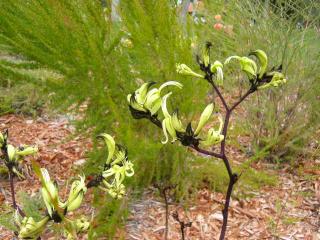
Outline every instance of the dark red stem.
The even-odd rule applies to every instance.
[[[214,89],[218,95],[225,109],[226,113],[222,133],[223,136],[224,134],[224,138],[220,146],[220,154],[216,157],[222,159],[227,170],[229,178],[229,182],[224,207],[222,212],[223,216],[223,222],[220,234],[219,240],[223,240],[225,237],[227,227],[229,207],[233,188],[238,179],[238,175],[234,173],[233,172],[228,159],[225,152],[226,141],[229,122],[230,121],[230,117],[234,109],[247,98],[250,94],[254,92],[254,90],[250,88],[240,99],[229,108],[223,96],[220,91],[214,83],[213,81],[209,81]]]

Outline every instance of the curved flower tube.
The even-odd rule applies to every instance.
[[[158,88],[154,88],[150,90],[149,90],[152,85],[156,83],[152,83],[154,82],[145,83],[137,90],[132,94],[127,95],[127,100],[129,104],[129,106],[138,111],[146,112],[150,112],[151,115],[155,115],[157,113],[161,106],[161,94],[162,90],[168,86],[175,86],[181,89],[183,85],[181,83],[174,81],[168,81],[163,84]]]
[[[42,186],[41,190],[42,196],[48,212],[49,216],[52,217],[54,212],[59,209],[56,209],[57,206],[61,206],[62,204],[59,200],[58,193],[58,189],[57,184],[52,182],[50,178],[50,176],[48,172],[45,168],[41,168],[41,174],[40,178]]]
[[[108,150],[108,154],[106,162],[106,164],[109,164],[114,154],[115,148],[115,142],[112,136],[108,134],[104,133],[102,134],[101,134],[97,137],[100,137],[104,139],[105,143],[107,146]]]
[[[162,122],[162,126],[165,138],[165,139],[161,141],[163,143],[161,144],[166,144],[168,142],[169,138],[168,137],[168,133],[172,138],[172,142],[176,141],[177,140],[177,136],[176,131],[178,131],[182,129],[182,126],[181,121],[178,120],[176,115],[173,119],[172,117],[169,113],[167,109],[167,99],[172,93],[170,92],[163,97],[161,106],[164,117],[163,121]]]
[[[259,78],[261,79],[264,74],[266,71],[268,64],[268,59],[266,53],[262,50],[258,50],[260,49],[256,50],[250,53],[249,55],[253,55],[258,58],[260,64],[259,73]]]
[[[208,132],[207,137],[205,140],[201,140],[200,143],[203,145],[208,146],[220,143],[224,139],[224,135],[221,134],[223,126],[223,121],[220,115],[219,118],[219,123],[220,121],[219,129],[217,130],[213,129],[215,128],[210,128]]]
[[[231,56],[226,59],[224,64],[228,64],[233,59],[235,59],[239,61],[241,68],[241,70],[245,72],[247,75],[249,79],[251,79],[256,78],[257,72],[257,66],[255,62],[251,59],[247,57],[243,56],[245,57],[233,56]]]
[[[223,69],[223,64],[219,61],[215,61],[211,67],[210,69],[212,73],[216,75],[216,83],[218,86],[222,86],[223,84],[223,78],[224,80],[223,72],[222,67]]]
[[[286,83],[287,81],[284,75],[285,74],[283,74],[279,72],[270,72],[272,73],[268,73],[267,76],[272,76],[272,77],[271,81],[267,83],[257,87],[259,88],[257,89],[266,89],[272,87],[277,87],[282,85]]]
[[[189,67],[185,64],[176,64],[176,69],[177,73],[184,75],[192,76],[200,78],[204,78],[204,76],[195,72]]]
[[[50,219],[47,215],[46,217],[45,217],[41,220],[38,222],[37,222],[31,217],[24,217],[19,227],[20,227],[19,233],[18,237],[21,239],[29,239],[36,240],[40,236],[44,229],[46,225]]]
[[[67,200],[64,207],[65,209],[66,207],[67,211],[73,211],[80,207],[81,204],[85,194],[87,190],[85,182],[85,177],[79,175],[80,180],[76,180],[72,183],[68,199]]]
[[[204,126],[208,121],[213,111],[214,107],[213,103],[212,103],[208,105],[207,105],[203,112],[202,113],[200,117],[200,119],[197,127],[194,133],[196,137],[198,135]]]

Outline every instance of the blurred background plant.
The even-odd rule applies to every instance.
[[[42,108],[49,98],[51,108],[76,116],[78,130],[85,133],[90,129],[90,133],[114,132],[129,149],[129,157],[138,169],[134,178],[130,179],[132,190],[129,198],[136,196],[137,190],[149,186],[152,182],[168,181],[179,186],[176,190],[176,200],[188,199],[191,193],[204,186],[218,191],[224,189],[222,181],[216,181],[225,173],[222,165],[191,157],[187,150],[181,147],[160,144],[161,132],[143,121],[136,121],[130,117],[125,97],[143,82],[152,81],[160,83],[171,80],[180,81],[184,86],[183,91],[175,90],[176,102],[180,102],[179,107],[183,119],[196,119],[202,108],[215,97],[205,81],[185,78],[175,72],[175,64],[182,62],[197,70],[194,59],[206,40],[213,43],[213,58],[222,61],[229,55],[246,55],[252,50],[260,48],[266,51],[269,57],[270,67],[282,65],[289,83],[279,91],[270,90],[261,92],[246,102],[229,137],[237,147],[241,144],[234,140],[240,135],[250,136],[250,143],[240,146],[250,159],[296,163],[297,156],[302,159],[310,153],[315,132],[319,130],[319,98],[320,84],[318,71],[320,58],[319,23],[319,1],[292,1],[255,1],[217,0],[194,1],[191,8],[189,1],[150,0],[118,1],[78,1],[74,0],[48,1],[22,1],[8,0],[0,2],[0,94],[0,113],[41,114]],[[119,204],[108,200],[108,205],[100,206],[107,200],[96,192],[95,205],[99,210],[96,220],[104,226],[96,224],[89,235],[93,238],[116,232],[114,226],[121,224],[126,213],[122,207],[127,205],[126,198]],[[245,79],[232,65],[224,69],[226,76],[224,90],[233,100],[241,95],[241,90],[246,83]],[[249,168],[247,163],[247,176],[243,178],[243,186],[257,187],[276,182],[274,178]],[[84,169],[87,174],[98,172],[97,167],[105,161],[103,152],[97,150],[98,146],[96,141]]]

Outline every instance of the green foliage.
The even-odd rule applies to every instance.
[[[3,204],[1,205],[0,206],[0,225],[9,230],[16,231],[17,229],[14,223],[13,212],[11,209],[11,206]]]
[[[208,189],[220,192],[224,192],[225,188],[229,181],[229,178],[227,172],[223,163],[221,160],[215,160],[203,158],[197,158],[189,164],[191,165],[189,172],[191,171],[189,174],[188,189],[195,189],[208,188]],[[273,186],[277,184],[277,180],[276,176],[267,173],[263,171],[257,171],[251,168],[244,168],[244,166],[235,166],[234,171],[241,175],[234,193],[239,199],[244,196],[248,196],[247,192],[251,190],[257,190],[264,186]]]
[[[39,221],[44,217],[40,214],[41,212],[41,210],[45,209],[45,207],[41,198],[39,194],[36,195],[32,197],[27,194],[26,192],[21,192],[21,191],[17,193],[19,203],[21,203],[22,208],[27,217],[33,217],[35,221]]]
[[[248,103],[249,113],[247,129],[252,133],[254,139],[263,139],[259,143],[255,142],[256,149],[262,149],[273,158],[292,156],[304,149],[309,137],[318,126],[317,118],[319,113],[315,96],[319,94],[319,78],[317,72],[319,42],[315,38],[315,31],[311,25],[305,29],[296,28],[296,23],[276,14],[264,5],[251,1],[205,1],[205,14],[209,24],[195,26],[188,17],[184,24],[176,11],[167,0],[143,0],[121,1],[118,11],[121,21],[112,20],[110,9],[103,9],[99,1],[55,0],[25,1],[8,0],[0,2],[0,50],[11,58],[1,58],[0,65],[1,86],[6,86],[7,78],[14,82],[27,82],[35,85],[37,95],[41,89],[51,96],[54,108],[77,111],[81,105],[84,110],[83,118],[77,124],[79,130],[86,131],[93,128],[94,136],[102,132],[116,132],[117,137],[129,150],[129,157],[135,165],[136,175],[128,181],[135,188],[148,186],[151,182],[168,181],[179,186],[177,193],[178,198],[184,198],[192,188],[203,187],[205,182],[211,189],[224,191],[227,176],[221,163],[212,162],[206,159],[190,158],[185,149],[171,146],[162,146],[160,141],[163,134],[145,121],[136,121],[130,117],[125,96],[135,90],[142,82],[153,81],[160,83],[170,80],[178,80],[185,85],[183,92],[175,90],[175,102],[179,102],[179,109],[188,120],[197,118],[196,114],[206,105],[205,98],[208,91],[206,82],[180,76],[176,73],[175,64],[182,62],[197,70],[193,54],[204,41],[211,40],[214,44],[213,51],[216,59],[222,61],[229,55],[245,55],[252,50],[252,46],[266,50],[271,62],[277,65],[282,63],[290,83],[278,93],[269,90],[258,95]],[[122,221],[124,212],[119,208],[122,203],[109,202],[96,191],[96,205],[101,207],[90,235],[92,239],[105,234],[110,236]],[[98,173],[105,160],[106,153],[96,143],[84,170],[87,173]],[[268,176],[248,170],[243,176],[239,183],[256,187],[274,182]],[[246,84],[244,78],[239,75],[234,79],[235,70],[231,67],[226,73],[226,91],[232,95]],[[233,26],[233,32],[214,31],[212,16],[217,13],[224,13],[223,18],[224,24]],[[0,110],[5,105],[4,111],[12,111],[12,104],[25,95],[18,91],[18,96],[11,91],[2,104],[0,98]]]
[[[250,99],[245,106],[248,110],[246,127],[251,133],[253,150],[257,154],[263,152],[262,157],[274,161],[293,161],[297,155],[304,155],[309,152],[307,146],[316,131],[320,126],[318,121],[320,110],[317,96],[320,94],[318,69],[320,62],[318,51],[320,47],[316,27],[319,20],[319,15],[314,15],[314,9],[319,9],[319,1],[313,1],[306,5],[303,1],[288,2],[284,5],[275,6],[257,1],[229,1],[225,3],[221,1],[213,2],[207,1],[208,24],[199,28],[200,35],[206,35],[206,39],[211,39],[214,44],[216,57],[219,60],[229,54],[246,55],[253,50],[252,46],[265,50],[269,57],[269,62],[274,63],[268,68],[282,66],[289,83],[279,91],[268,90],[261,91]],[[247,81],[242,74],[235,75],[235,70],[232,68],[224,69],[226,76],[226,94],[240,95]],[[225,28],[219,31],[212,28],[216,21],[208,14],[222,14],[222,20]],[[288,8],[295,8],[294,12],[287,13]],[[243,120],[239,118],[239,124],[244,127]]]
[[[38,93],[40,92],[35,90],[34,85],[30,84],[18,84],[9,88],[8,87],[4,88],[0,88],[0,115],[10,113],[14,113],[27,115],[34,116],[41,114],[42,110],[44,106],[44,100],[45,100],[43,95]]]
[[[91,225],[91,228],[88,234],[88,239],[99,239],[100,237],[104,237],[104,239],[112,239],[117,230],[124,226],[125,220],[128,214],[127,207],[128,200],[125,198],[121,201],[113,199],[105,195],[101,196],[99,190],[95,190],[93,205],[99,212],[98,216],[96,217]],[[100,224],[104,222],[106,224]]]

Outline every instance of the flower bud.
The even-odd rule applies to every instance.
[[[256,50],[252,52],[251,51],[250,55],[253,55],[257,57],[259,61],[260,65],[259,74],[259,78],[263,78],[262,77],[266,71],[268,63],[268,59],[266,53],[264,51],[260,50]]]
[[[82,216],[80,216],[82,217],[74,221],[76,232],[84,232],[88,230],[90,226],[90,222],[88,221],[86,217]]]
[[[41,181],[42,185],[41,191],[43,199],[47,209],[49,215],[52,217],[52,215],[55,209],[55,207],[58,203],[59,202],[58,197],[58,190],[56,184],[54,184],[51,180],[48,172],[45,168],[41,168],[41,170],[42,178],[41,176],[42,182]]]
[[[214,73],[216,76],[216,83],[218,86],[222,86],[223,84],[223,72],[222,67],[223,69],[223,64],[219,61],[215,61],[213,65],[212,65],[210,69],[212,73]]]
[[[34,147],[29,146],[25,147],[21,150],[19,150],[15,153],[19,156],[25,156],[34,154],[38,152],[38,147],[36,146]]]
[[[210,63],[210,49],[212,45],[210,42],[207,42],[206,46],[204,50],[203,57],[203,63],[206,68]]]
[[[168,141],[168,132],[169,134],[172,138],[172,142],[176,141],[177,139],[176,132],[173,126],[172,125],[171,119],[169,118],[165,118],[162,122],[162,126],[165,137],[165,140],[161,141],[163,143],[161,144],[166,144]]]
[[[12,168],[12,172],[21,179],[25,179],[25,177],[20,171],[19,172],[15,166],[13,167]]]
[[[13,145],[8,144],[7,147],[8,160],[11,162],[15,161],[16,159],[16,150]]]
[[[194,133],[196,135],[198,135],[202,129],[209,119],[213,111],[214,107],[213,103],[210,104],[206,106],[206,107],[202,113],[200,117],[200,119],[197,127]]]
[[[171,118],[172,125],[176,131],[180,132],[184,132],[184,129],[182,124],[178,117],[178,112],[176,111],[174,111]]]
[[[5,138],[3,134],[0,132],[0,149],[2,147],[5,142]]]
[[[195,72],[185,64],[177,64],[176,67],[177,73],[184,75],[194,76],[195,77],[204,78],[204,76],[199,74]]]
[[[75,180],[72,184],[68,199],[66,203],[67,211],[73,211],[78,208],[79,208],[82,202],[84,195],[87,190],[85,183],[85,177],[79,176],[80,178],[80,180]]]
[[[40,236],[49,220],[50,220],[48,216],[46,217],[45,217],[41,220],[39,222],[35,222],[33,218],[31,217],[25,217],[22,221],[18,237],[21,239],[32,239],[36,240]]]
[[[272,78],[270,82],[262,85],[257,87],[259,88],[257,89],[264,89],[272,87],[277,87],[282,85],[286,83],[288,81],[285,78],[284,74],[283,74],[279,72],[273,72],[269,74],[272,74]]]
[[[202,145],[208,146],[212,145],[217,144],[224,140],[224,135],[221,134],[223,126],[223,121],[220,115],[219,114],[218,120],[219,118],[219,129],[217,130],[213,129],[215,128],[210,128],[208,132],[207,137],[204,141],[200,141]]]
[[[108,192],[111,196],[112,197],[116,199],[121,199],[125,194],[125,186],[122,184],[118,185],[118,186],[116,185],[112,186],[108,191]]]
[[[108,164],[109,164],[114,154],[115,148],[115,142],[112,136],[108,134],[104,133],[102,134],[101,134],[97,137],[100,137],[104,139],[106,146],[107,144],[108,152],[108,156],[106,162]]]
[[[228,64],[232,59],[235,59],[239,61],[241,68],[241,70],[245,72],[250,80],[256,77],[257,71],[257,66],[255,62],[251,59],[247,57],[231,56],[226,59],[224,64]]]

